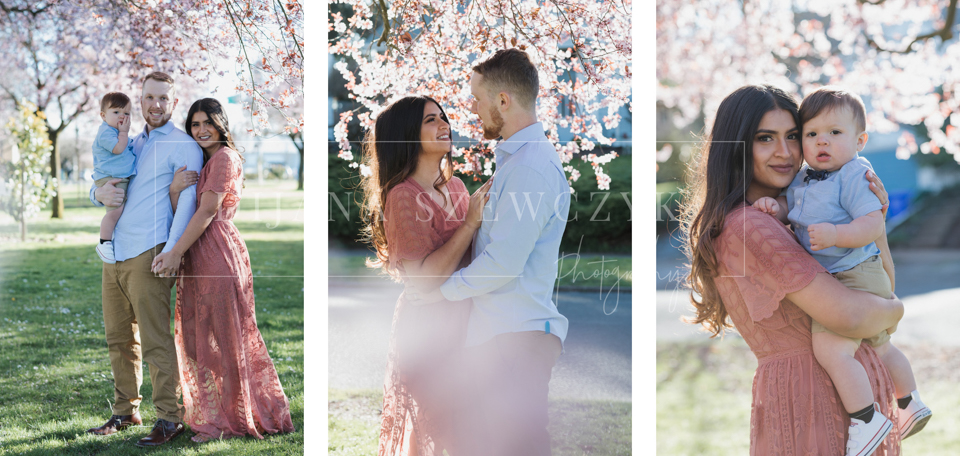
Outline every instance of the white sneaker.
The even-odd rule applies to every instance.
[[[103,243],[97,244],[96,251],[100,259],[105,263],[110,264],[116,264],[113,245],[111,240]]]
[[[904,409],[897,408],[900,435],[902,440],[913,435],[922,430],[931,417],[933,412],[920,400],[918,391],[914,390],[911,394],[912,399],[908,406]]]
[[[867,423],[859,419],[851,418],[851,422],[848,433],[848,439],[846,447],[847,452],[846,456],[866,456],[871,455],[889,433],[892,428],[892,422],[888,419],[880,412],[878,404],[874,402],[874,415],[871,421]]]

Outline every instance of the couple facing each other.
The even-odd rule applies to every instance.
[[[242,157],[237,152],[222,105],[212,98],[202,99],[191,105],[182,131],[169,122],[177,103],[173,77],[156,71],[146,76],[141,87],[141,107],[146,125],[142,133],[128,140],[130,101],[124,94],[110,93],[101,103],[103,122],[94,145],[96,181],[90,192],[91,202],[108,208],[97,252],[104,260],[102,276],[102,308],[115,389],[111,419],[87,432],[106,436],[143,423],[139,412],[142,361],[149,364],[157,420],[150,434],[136,442],[138,446],[159,446],[182,434],[187,423],[195,434],[194,441],[293,431],[289,405],[256,323],[252,273],[248,251],[232,221],[238,206],[243,185]],[[170,334],[170,289],[176,282],[175,336]],[[183,405],[178,402],[182,389]]]
[[[557,277],[556,263],[570,205],[570,189],[558,155],[535,116],[539,82],[536,68],[522,50],[502,50],[474,67],[469,83],[473,99],[471,111],[479,116],[485,139],[503,138],[495,148],[496,174],[470,196],[461,180],[453,176],[451,130],[442,106],[427,96],[398,99],[379,114],[364,144],[365,163],[371,170],[362,183],[365,195],[363,210],[365,240],[374,247],[377,259],[367,262],[406,284],[393,315],[378,451],[380,455],[481,455],[550,455],[550,439],[547,429],[548,384],[569,325],[550,297]]]
[[[684,246],[692,264],[688,282],[701,299],[690,296],[697,313],[693,321],[716,335],[732,325],[740,333],[760,363],[754,378],[751,424],[751,454],[900,455],[900,441],[921,430],[932,414],[920,399],[908,359],[888,341],[903,313],[903,304],[893,295],[894,271],[883,224],[889,197],[868,162],[857,154],[867,145],[864,104],[858,95],[834,86],[822,87],[807,96],[799,107],[790,95],[770,85],[741,87],[723,100],[702,153],[692,166],[693,185],[683,208]]]

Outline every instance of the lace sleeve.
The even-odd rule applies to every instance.
[[[743,207],[735,210],[728,214],[723,231],[719,239],[718,259],[721,264],[720,273],[731,276],[739,290],[752,320],[758,322],[771,316],[787,294],[802,289],[812,281],[817,273],[827,271],[806,252],[787,228],[774,218],[751,207]]]
[[[202,185],[197,191],[198,198],[203,192],[212,191],[218,193],[225,194],[222,204],[223,207],[232,207],[239,203],[241,195],[241,188],[243,176],[241,163],[236,153],[228,149],[222,149],[214,155],[204,167],[204,172],[208,173]]]
[[[401,184],[390,190],[386,198],[386,203],[384,211],[384,228],[386,233],[389,259],[392,264],[398,264],[398,260],[420,260],[438,248],[442,243],[440,236],[433,227],[432,223],[434,214],[430,211],[429,202],[418,196],[419,192],[415,189]]]

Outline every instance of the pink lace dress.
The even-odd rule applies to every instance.
[[[717,245],[720,277],[715,280],[718,290],[734,325],[758,359],[758,367],[754,378],[751,423],[751,455],[843,455],[850,421],[830,378],[813,356],[810,317],[784,296],[789,293],[802,289],[812,281],[817,273],[826,272],[799,244],[791,231],[777,220],[750,207],[740,207],[728,215]],[[882,362],[869,344],[862,344],[855,356],[865,367],[881,412],[894,422],[894,430],[876,452],[877,456],[900,455],[900,439],[897,431],[893,382]]]
[[[395,307],[384,388],[384,394],[378,455],[395,456],[413,454],[420,456],[442,456],[444,447],[450,452],[457,396],[456,363],[463,345],[471,304],[469,300],[454,302],[445,301],[421,306],[409,306],[402,294]],[[388,191],[384,211],[389,263],[387,267],[396,269],[405,282],[406,274],[397,261],[422,259],[448,241],[465,218],[470,196],[461,180],[455,177],[446,186],[455,207],[454,215],[450,215],[436,204],[413,179],[408,179]],[[467,248],[459,267],[469,265],[471,250]]]
[[[236,151],[223,147],[211,157],[200,173],[197,188],[198,203],[202,193],[212,191],[225,196],[215,218],[184,256],[177,288],[175,319],[175,338],[185,410],[184,422],[201,438],[225,438],[247,435],[262,438],[262,433],[277,433],[294,431],[288,402],[256,323],[253,281],[249,255],[244,242],[232,221],[239,203],[242,180],[242,170],[240,158]]]

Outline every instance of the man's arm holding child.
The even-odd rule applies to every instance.
[[[196,186],[190,186],[180,191],[177,209],[173,215],[173,220],[169,232],[169,236],[162,252],[169,252],[183,234],[186,227],[195,212],[197,207],[196,192]],[[183,143],[171,158],[171,166],[175,171],[186,165],[188,170],[199,171],[203,165],[202,152],[196,144]]]
[[[91,202],[98,207],[108,206],[113,207],[119,207],[123,202],[125,190],[115,187],[115,183],[120,183],[121,179],[112,179],[100,187],[92,186],[89,194]]]

